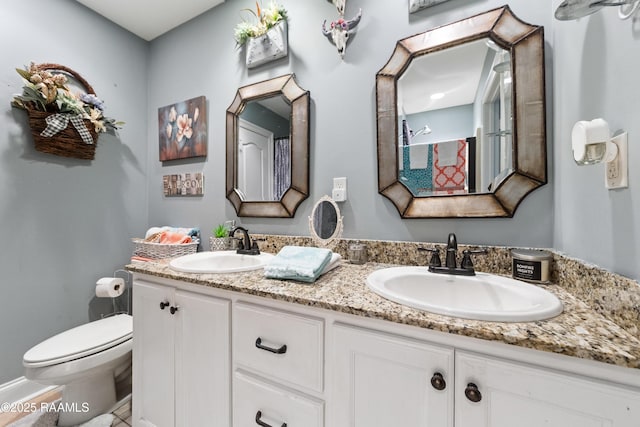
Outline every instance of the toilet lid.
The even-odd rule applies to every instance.
[[[131,338],[132,334],[132,318],[128,313],[114,316],[108,317],[79,326],[56,335],[35,346],[26,352],[23,359],[24,366],[33,367],[46,366],[61,363],[94,354],[117,345]]]

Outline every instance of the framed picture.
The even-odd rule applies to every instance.
[[[445,2],[450,0],[409,0],[409,13],[413,13],[425,8],[430,7],[437,4]]]
[[[207,157],[207,128],[206,99],[203,95],[195,98],[169,105],[158,109],[159,138],[159,161],[168,161],[196,157]]]
[[[187,173],[183,174],[163,175],[163,194],[168,197],[193,196],[203,196],[204,192],[204,178],[202,173]]]

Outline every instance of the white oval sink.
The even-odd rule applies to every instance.
[[[485,273],[478,273],[474,276],[460,276],[431,273],[427,267],[393,267],[375,271],[368,276],[366,282],[370,289],[384,298],[404,305],[438,314],[469,319],[505,322],[524,322],[548,319],[562,313],[563,305],[555,295],[540,287],[514,279]]]
[[[267,253],[261,253],[258,255],[251,255],[237,254],[236,251],[214,251],[210,252],[199,252],[179,257],[174,259],[169,263],[169,267],[176,271],[192,273],[228,273],[249,271],[263,268],[275,255]]]

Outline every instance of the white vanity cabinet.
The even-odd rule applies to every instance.
[[[640,427],[640,375],[637,370],[416,327],[204,286],[200,294],[200,286],[144,275],[134,279],[133,426],[222,427],[483,427]]]
[[[640,426],[640,390],[559,371],[551,367],[539,367],[529,364],[433,344],[429,342],[376,330],[337,324],[333,326],[331,369],[332,384],[330,425],[354,427],[414,426],[419,427],[445,426],[466,427],[636,427]]]
[[[136,279],[133,291],[133,384],[132,417],[134,426],[181,427],[195,426],[230,427],[230,301]]]
[[[370,427],[385,426],[453,427],[454,352],[453,348],[428,344],[422,341],[371,330],[337,324],[333,326],[332,355],[332,405],[331,426]]]
[[[234,427],[265,426],[274,427],[287,426],[324,427],[324,402],[322,398],[324,383],[324,319],[238,301],[233,308],[233,411]]]
[[[590,427],[640,427],[640,391],[555,371],[551,369],[543,369],[520,363],[503,360],[469,352],[456,351],[456,398],[455,402],[456,426],[491,427],[567,427],[571,426]]]

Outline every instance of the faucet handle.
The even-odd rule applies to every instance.
[[[428,248],[418,247],[419,252],[420,251],[424,251],[429,252],[431,253],[431,257],[429,261],[429,267],[441,267],[442,264],[441,259],[439,254],[440,250],[439,247],[436,246],[432,248]]]
[[[461,263],[460,268],[465,269],[473,269],[473,263],[471,257],[471,255],[476,255],[481,254],[485,255],[488,253],[487,249],[471,250],[465,249],[463,252],[463,257]]]

